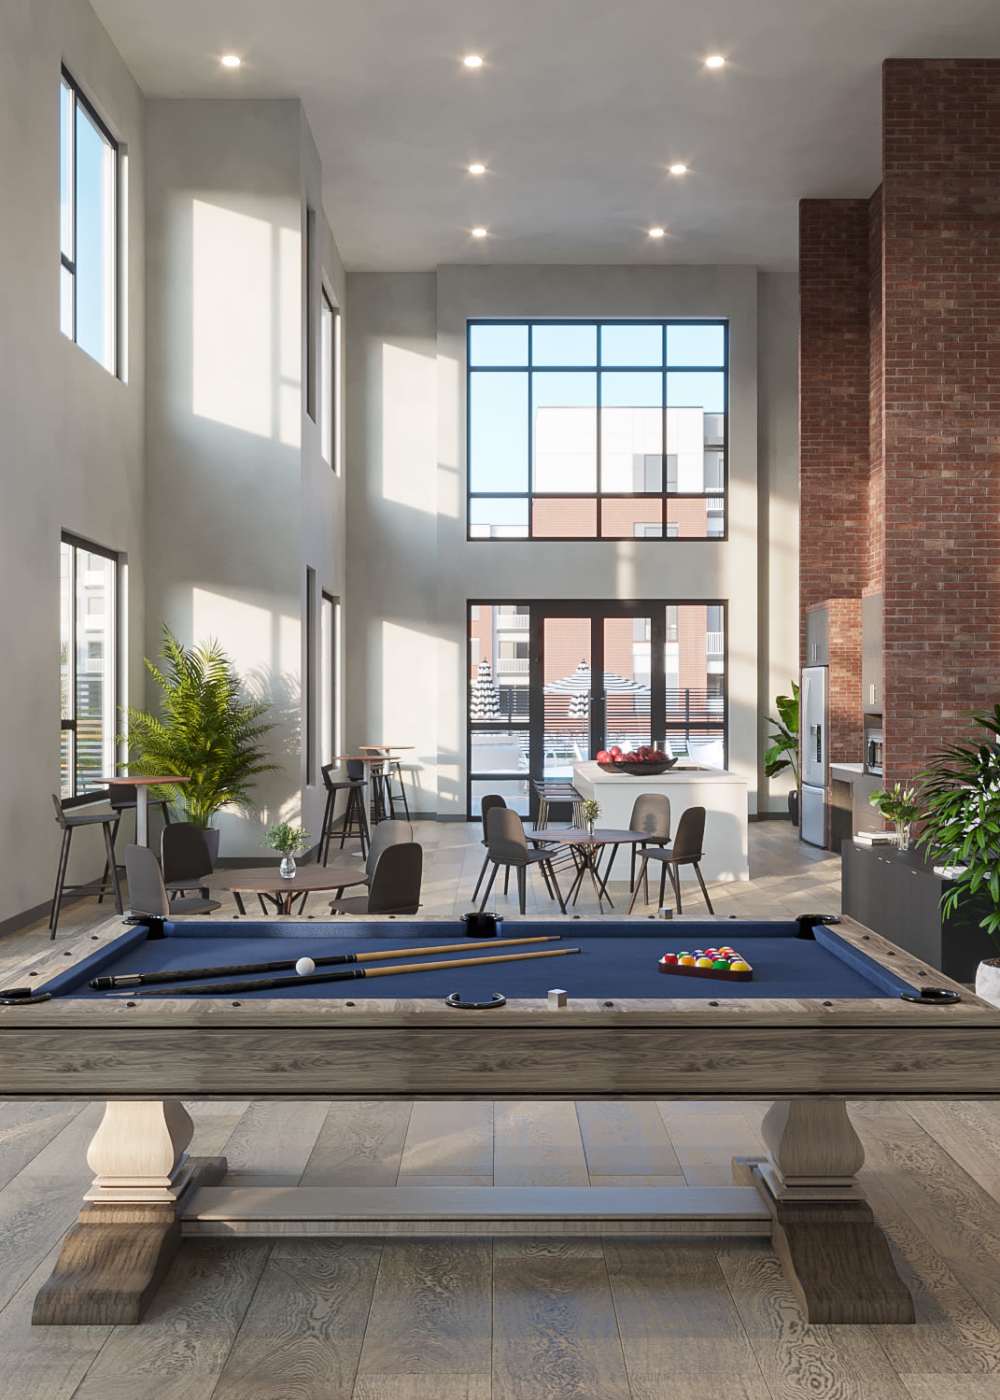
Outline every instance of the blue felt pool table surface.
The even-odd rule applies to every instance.
[[[291,999],[298,997],[441,999],[456,990],[469,999],[485,998],[498,991],[510,998],[542,998],[555,986],[578,998],[876,998],[897,997],[912,987],[838,935],[835,927],[817,926],[814,937],[801,937],[796,921],[604,919],[560,922],[507,920],[500,938],[558,933],[564,946],[581,948],[579,955],[338,982],[312,983],[305,977],[291,987],[242,992],[240,996]],[[412,960],[409,950],[422,945],[471,942],[459,921],[286,922],[242,920],[166,921],[162,938],[151,937],[145,924],[123,927],[121,937],[44,984],[53,997],[100,998],[124,994],[92,990],[90,979],[113,974],[201,968],[399,947],[402,961]],[[753,965],[753,981],[741,982],[663,975],[657,967],[661,954],[729,944]],[[143,987],[143,997],[176,997],[184,983]],[[491,950],[462,948],[457,952],[419,960],[487,956]],[[517,947],[496,948],[497,954],[519,952]]]

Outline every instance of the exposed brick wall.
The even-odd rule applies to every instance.
[[[800,202],[800,605],[803,621],[807,607],[834,597],[861,597],[867,551],[867,495],[869,468],[869,355],[868,200],[809,200]]]
[[[941,742],[968,732],[967,712],[1000,699],[1000,161],[1000,61],[891,60],[884,65],[883,195],[886,757],[888,781],[912,777]]]
[[[869,292],[869,468],[867,498],[867,538],[868,544],[864,583],[864,593],[877,593],[882,591],[884,580],[884,499],[885,491],[883,425],[883,325],[882,290],[883,250],[882,189],[881,185],[870,198],[868,211],[869,227],[868,260]]]
[[[828,746],[830,759],[834,762],[860,762],[863,758],[863,722],[861,676],[861,604],[859,598],[835,598],[828,602],[829,664],[828,677],[829,737]]]

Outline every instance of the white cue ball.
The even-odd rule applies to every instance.
[[[301,976],[308,976],[315,972],[317,966],[311,957],[303,956],[296,961],[295,968],[296,973]]]

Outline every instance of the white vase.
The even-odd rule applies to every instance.
[[[290,879],[295,877],[296,873],[296,862],[292,855],[287,854],[283,856],[279,866],[279,875],[285,879]]]
[[[1000,960],[996,959],[981,961],[977,969],[975,985],[976,995],[990,1004],[1000,1008]]]

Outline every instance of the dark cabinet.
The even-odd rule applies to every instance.
[[[986,901],[972,899],[943,921],[939,902],[952,883],[936,874],[918,851],[901,852],[891,847],[862,847],[849,840],[842,845],[843,912],[961,983],[973,983],[979,961],[995,955],[990,939],[977,924],[987,911]]]
[[[883,649],[883,594],[873,594],[862,598],[862,700],[864,713],[881,714],[883,709],[884,670]]]
[[[806,650],[803,665],[808,666],[829,665],[829,616],[827,608],[822,606],[809,609],[806,615]]]

